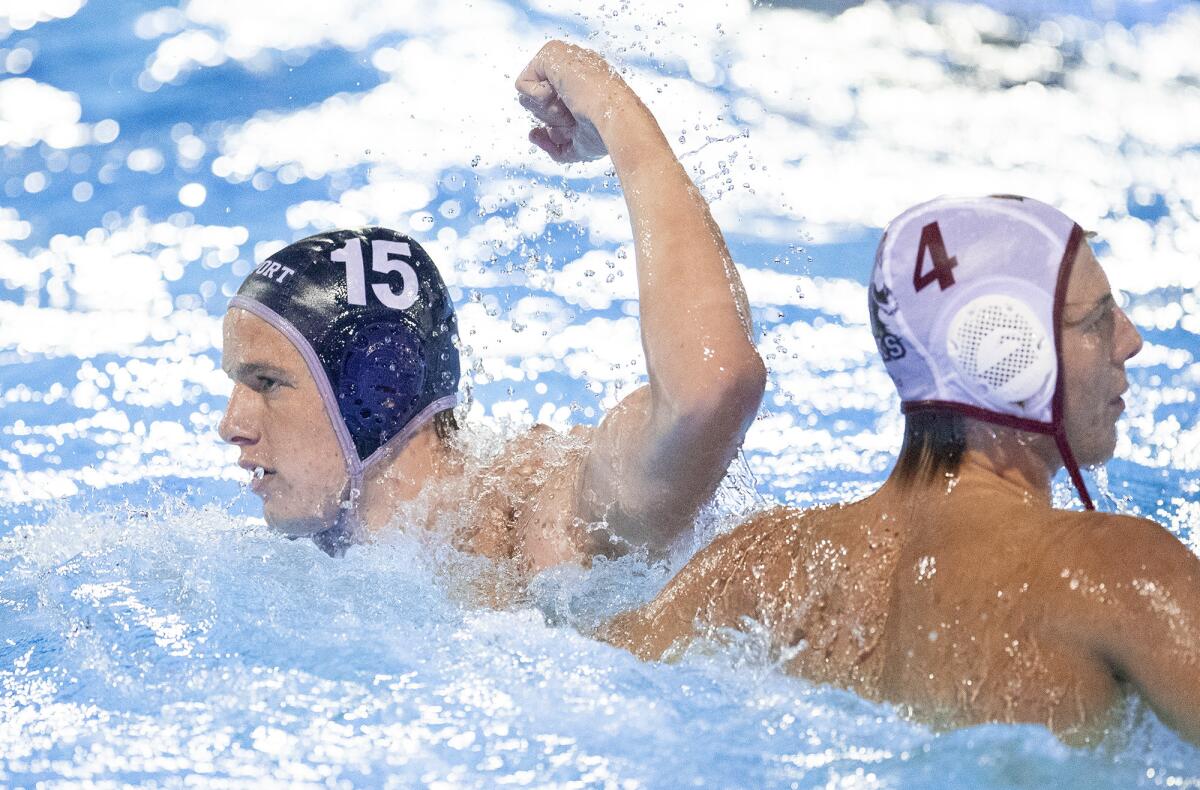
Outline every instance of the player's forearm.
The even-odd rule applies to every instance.
[[[634,94],[622,85],[597,127],[607,147],[623,189],[630,216],[636,254],[642,333],[655,408],[665,405],[674,412],[710,408],[755,413],[761,395],[766,372],[752,342],[750,319],[743,287],[721,233],[701,195],[673,153],[653,116]]]

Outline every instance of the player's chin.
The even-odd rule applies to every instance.
[[[1083,466],[1094,466],[1103,464],[1112,459],[1115,453],[1117,442],[1117,431],[1114,423],[1108,431],[1101,435],[1091,437],[1091,441],[1083,447],[1075,448],[1077,462]]]
[[[278,498],[264,500],[264,519],[271,530],[291,538],[299,538],[310,537],[331,527],[336,520],[337,512],[327,513],[321,508],[297,506],[297,502],[282,502]]]

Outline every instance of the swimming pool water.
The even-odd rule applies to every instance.
[[[645,664],[585,636],[605,615],[650,596],[691,551],[744,512],[774,499],[809,505],[864,493],[886,475],[900,438],[896,401],[867,330],[864,285],[881,223],[909,204],[938,193],[1023,192],[1055,203],[1101,234],[1101,259],[1148,344],[1134,364],[1117,458],[1093,476],[1105,508],[1155,517],[1196,550],[1200,500],[1200,342],[1200,13],[1189,3],[860,4],[840,14],[740,3],[609,2],[585,13],[557,0],[428,4],[332,0],[318,8],[193,0],[180,6],[36,0],[0,16],[0,346],[0,784],[535,786],[1063,787],[1200,786],[1200,756],[1133,699],[1121,727],[1096,749],[1069,750],[1040,727],[985,726],[938,734],[851,694],[782,676],[755,635],[694,649],[677,665]],[[381,222],[415,234],[445,268],[458,305],[477,444],[536,419],[561,427],[592,421],[643,376],[627,219],[605,164],[562,170],[532,152],[509,84],[526,59],[551,35],[598,47],[625,67],[710,201],[742,269],[772,381],[742,458],[697,535],[663,566],[633,559],[544,573],[524,601],[494,612],[471,601],[471,581],[491,569],[428,535],[399,534],[336,559],[269,533],[215,429],[230,386],[219,368],[219,321],[226,299],[251,266],[291,239],[335,225]]]

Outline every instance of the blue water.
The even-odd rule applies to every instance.
[[[0,784],[144,784],[481,786],[1115,787],[1200,785],[1200,756],[1133,699],[1119,728],[1097,749],[1069,750],[1040,727],[983,726],[940,735],[847,693],[783,676],[753,633],[731,646],[701,646],[675,665],[644,664],[585,636],[606,615],[651,596],[688,555],[744,512],[776,499],[805,505],[858,495],[885,478],[900,437],[896,400],[866,330],[863,285],[883,220],[937,192],[1023,192],[1056,202],[1100,233],[1100,256],[1148,345],[1135,367],[1117,457],[1091,478],[1105,508],[1154,517],[1195,549],[1200,506],[1200,341],[1200,49],[1200,13],[1189,2],[992,2],[986,6],[867,4],[838,15],[730,4],[610,3],[585,13],[560,3],[474,2],[469,15],[344,0],[313,9],[192,3],[179,9],[93,0],[75,14],[0,24],[0,167]],[[336,559],[269,533],[215,429],[229,388],[219,369],[219,320],[229,295],[252,265],[288,241],[335,224],[384,221],[422,238],[456,290],[477,443],[537,419],[560,427],[591,421],[643,377],[625,218],[604,165],[563,171],[533,153],[508,83],[540,43],[554,35],[598,46],[625,67],[711,202],[743,270],[772,382],[744,454],[694,538],[662,566],[633,559],[544,573],[521,604],[496,612],[473,603],[470,584],[491,568],[429,536],[399,534]]]

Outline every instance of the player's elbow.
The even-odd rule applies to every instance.
[[[767,376],[767,369],[760,355],[755,351],[743,361],[739,373],[745,389],[744,399],[750,411],[750,417],[756,414],[761,403],[766,386]]]
[[[707,425],[710,429],[722,429],[727,432],[736,432],[739,438],[748,428],[759,409],[765,389],[767,372],[764,364],[756,352],[730,360],[725,360],[709,368],[710,375],[700,382],[683,411],[687,412],[690,421]]]

